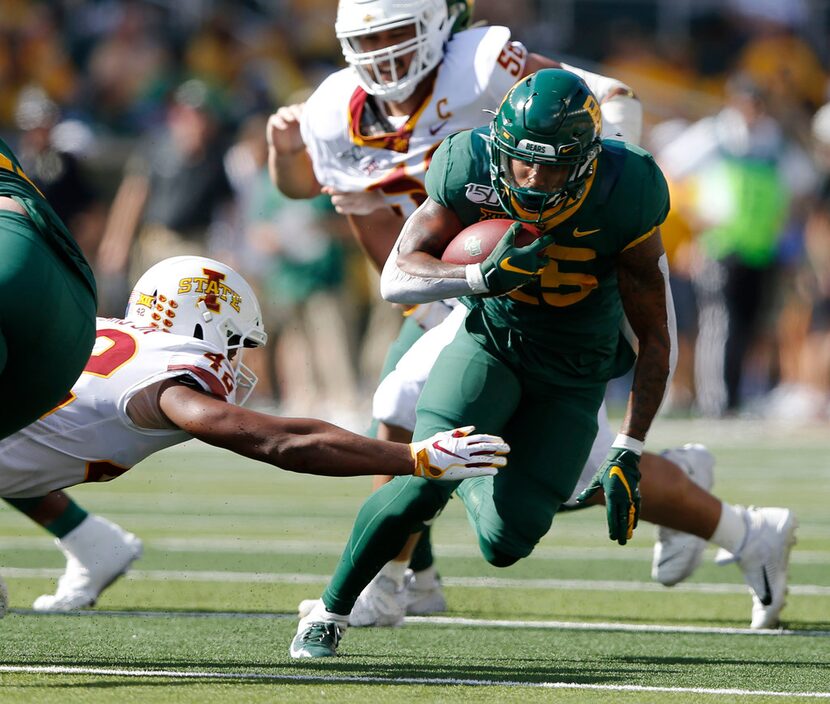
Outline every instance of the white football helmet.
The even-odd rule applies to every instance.
[[[224,353],[234,368],[237,386],[237,403],[242,405],[249,396],[257,382],[257,377],[242,361],[244,347],[260,347],[266,345],[267,335],[263,328],[261,310],[254,292],[242,276],[225,264],[205,257],[188,255],[169,258],[151,267],[139,279],[130,295],[125,318],[137,326],[157,328],[174,334],[198,338],[214,344]]]
[[[335,29],[346,62],[356,70],[361,86],[370,94],[387,101],[400,102],[411,96],[418,84],[442,59],[446,42],[450,34],[455,18],[448,15],[447,0],[339,0]],[[371,34],[409,26],[414,27],[414,38],[379,49],[369,51],[361,48],[361,38]],[[395,59],[414,54],[406,74],[398,76]],[[391,77],[383,77],[382,68],[391,71]]]

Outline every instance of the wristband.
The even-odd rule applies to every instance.
[[[638,440],[625,434],[619,433],[612,444],[612,448],[629,450],[640,456],[642,455],[644,448],[644,441]]]
[[[484,280],[483,273],[479,264],[470,264],[465,266],[465,278],[471,290],[474,294],[480,294],[487,293],[489,290]]]

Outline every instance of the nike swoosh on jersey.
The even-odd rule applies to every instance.
[[[600,228],[589,230],[581,231],[578,227],[573,229],[573,237],[577,238],[586,236],[600,231]]]
[[[429,128],[429,131],[432,136],[434,136],[447,124],[449,120],[445,120],[436,126],[432,127]]]

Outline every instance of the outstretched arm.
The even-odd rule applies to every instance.
[[[282,418],[259,413],[229,403],[173,379],[163,383],[158,396],[159,407],[173,424],[202,441],[290,471],[329,476],[352,476],[382,474],[423,476],[431,479],[454,480],[485,474],[493,474],[507,462],[504,455],[510,450],[499,437],[485,435],[470,435],[471,428],[461,429],[457,434],[445,433],[420,443],[406,444],[381,441],[365,438],[323,421],[305,418]]]

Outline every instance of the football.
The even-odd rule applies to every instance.
[[[463,230],[449,243],[441,257],[442,261],[457,264],[470,264],[481,263],[492,251],[514,221],[507,219],[491,219],[474,223]],[[540,232],[525,223],[516,237],[516,245],[524,246],[529,244],[539,237]]]

